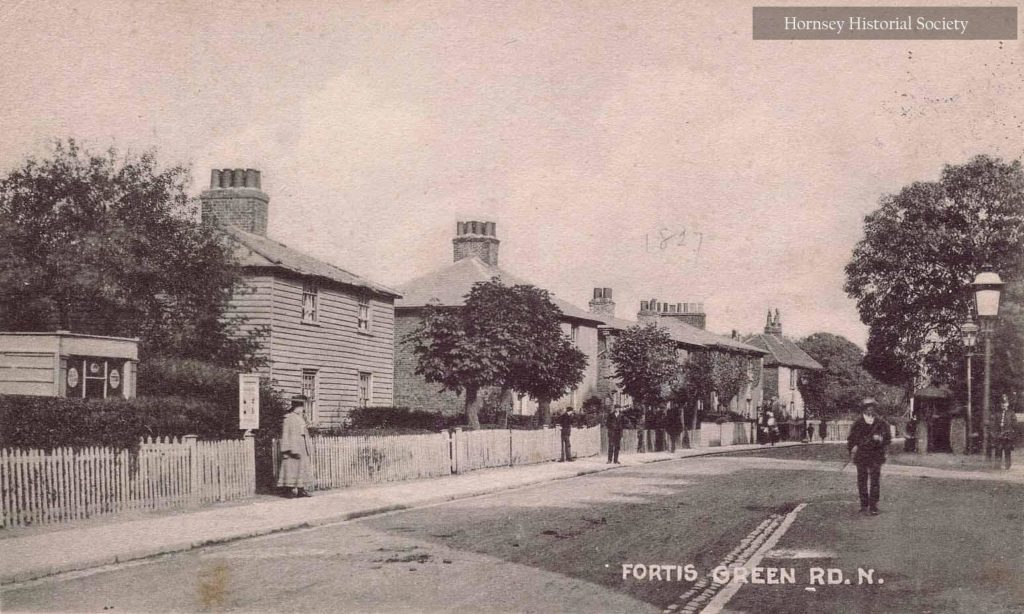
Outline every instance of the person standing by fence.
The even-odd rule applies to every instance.
[[[306,403],[306,397],[299,395],[292,397],[292,410],[285,415],[282,425],[282,433],[280,443],[280,460],[277,487],[286,489],[285,497],[309,497],[306,487],[311,483],[310,460],[310,438],[306,424],[302,414]]]
[[[998,467],[1009,471],[1011,464],[1011,455],[1018,437],[1018,432],[1016,415],[1010,408],[1010,404],[1007,395],[1003,394],[1001,398],[1001,410],[993,418],[991,427],[992,439],[995,452],[995,459]]]
[[[848,450],[857,469],[858,490],[861,506],[861,513],[879,514],[877,505],[880,497],[880,469],[885,460],[886,449],[891,440],[891,429],[887,422],[877,415],[876,401],[872,398],[865,398],[861,403],[863,415],[853,423],[848,438]]]
[[[574,409],[569,405],[559,417],[557,422],[561,429],[561,458],[559,462],[573,461],[571,450],[571,444],[570,440],[573,420],[574,420]]]
[[[607,434],[608,440],[608,463],[620,464],[618,459],[621,445],[621,441],[624,425],[624,420],[620,406],[616,406],[609,415],[606,421]]]
[[[825,441],[828,435],[828,426],[826,418],[822,418],[819,423],[818,428],[818,433],[821,440],[823,442]]]
[[[778,427],[775,415],[772,411],[769,411],[767,415],[767,429],[768,439],[770,446],[774,446],[778,438]]]

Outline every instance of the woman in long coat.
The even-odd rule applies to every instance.
[[[292,489],[285,496],[306,497],[310,496],[305,489],[311,484],[310,458],[311,454],[308,430],[302,415],[305,404],[305,397],[293,397],[291,411],[284,417],[280,442],[280,460],[277,487]]]

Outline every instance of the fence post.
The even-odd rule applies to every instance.
[[[246,492],[250,496],[255,495],[255,466],[256,462],[255,457],[255,439],[253,433],[247,430],[244,436],[244,440],[246,464]]]
[[[457,426],[452,433],[451,442],[451,451],[452,473],[457,475],[460,471],[460,466],[459,457],[460,453],[462,428]]]
[[[189,465],[190,469],[189,486],[189,501],[194,504],[198,502],[199,496],[199,489],[201,482],[200,477],[200,463],[198,455],[197,443],[198,439],[197,435],[185,435],[183,439],[186,446],[189,452]]]

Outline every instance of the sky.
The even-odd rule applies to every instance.
[[[640,300],[704,303],[710,331],[761,332],[768,308],[780,310],[785,335],[799,337],[820,331],[840,334],[863,346],[867,333],[843,287],[845,265],[878,198],[983,153],[1016,160],[1024,156],[1024,57],[1020,41],[753,41],[750,2],[617,2],[343,1],[263,2],[9,0],[0,5],[0,53],[4,86],[0,90],[0,173],[20,164],[30,155],[44,155],[53,139],[73,137],[93,149],[156,150],[165,164],[191,164],[196,195],[208,185],[210,168],[258,168],[270,199],[269,236],[353,272],[393,287],[449,263],[457,220],[496,221],[502,267],[585,309],[594,287],[612,287],[619,317],[634,319]]]

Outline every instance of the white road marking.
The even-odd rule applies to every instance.
[[[765,558],[778,559],[822,559],[837,558],[837,553],[830,551],[802,549],[776,549],[770,551],[765,554]]]
[[[802,502],[788,514],[777,529],[773,532],[759,549],[744,563],[743,567],[751,569],[757,566],[764,557],[778,542],[795,520],[796,516],[807,504]],[[731,581],[725,588],[716,594],[701,611],[704,614],[719,614],[728,602],[744,584]]]

